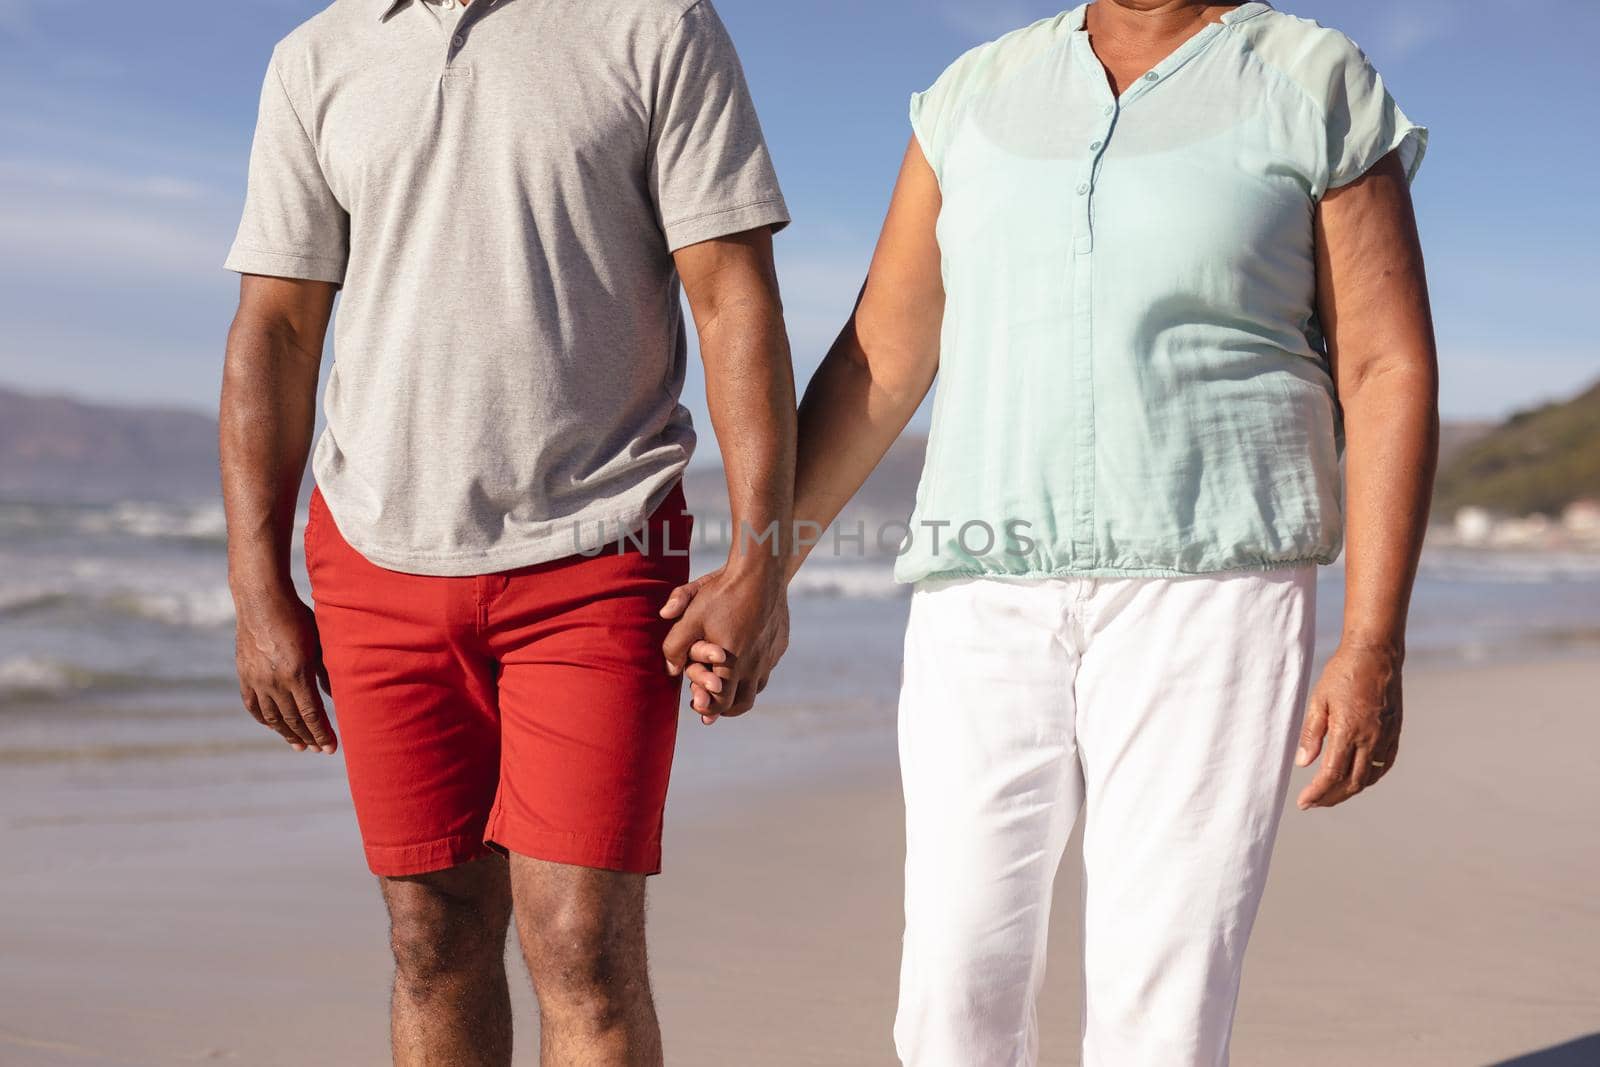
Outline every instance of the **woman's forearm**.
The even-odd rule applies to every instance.
[[[798,527],[816,536],[800,538],[791,560],[790,577],[798,570],[819,536],[866,481],[913,416],[932,384],[934,359],[898,361],[903,371],[888,375],[864,352],[859,321],[854,316],[808,386],[799,410],[799,445],[796,473],[795,519]]]
[[[1391,650],[1403,655],[1407,611],[1427,525],[1438,450],[1437,380],[1431,361],[1417,360],[1372,373],[1345,397],[1347,516],[1346,587],[1342,642]]]

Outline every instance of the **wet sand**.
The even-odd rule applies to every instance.
[[[1246,976],[1233,1057],[1237,1065],[1465,1067],[1494,1064],[1600,1031],[1600,806],[1595,799],[1600,742],[1600,664],[1589,660],[1411,671],[1406,745],[1396,772],[1378,791],[1337,812],[1289,813]],[[356,1066],[386,1063],[384,926],[375,888],[362,867],[337,762],[290,758],[269,742],[211,754],[0,760],[0,1065],[164,1065],[197,1062]],[[654,973],[672,1064],[715,1067],[894,1064],[889,1034],[898,954],[901,827],[889,715],[883,708],[800,715],[778,708],[759,719],[690,731],[671,816],[667,873],[652,886]],[[1076,860],[1071,851],[1060,880],[1043,1024],[1046,1065],[1077,1063]],[[519,1063],[534,1063],[534,1010],[523,988]],[[1549,1055],[1528,1063],[1553,1067],[1599,1061]],[[858,730],[826,726],[849,714],[872,719]],[[754,773],[718,772],[757,753]]]

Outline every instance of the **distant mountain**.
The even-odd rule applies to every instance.
[[[1498,423],[1487,421],[1445,422],[1441,427],[1440,450],[1440,464],[1447,467],[1462,452],[1497,428]]]
[[[128,498],[162,500],[198,498],[217,494],[217,420],[206,415],[170,408],[108,406],[81,402],[64,397],[31,395],[0,387],[0,494],[48,500],[98,500]]]
[[[214,496],[217,491],[217,423],[211,415],[173,408],[105,405],[0,388],[0,494],[50,500],[189,499]],[[1556,511],[1575,498],[1600,495],[1600,388],[1600,384],[1577,399],[1514,416],[1504,424],[1452,423],[1444,427],[1444,472],[1440,480],[1439,518],[1469,502],[1508,512]],[[927,442],[921,434],[907,434],[897,443],[845,512],[847,520],[878,523],[902,520],[910,514]],[[691,470],[686,480],[691,506],[707,518],[727,515],[726,491],[721,468],[706,466]]]
[[[1577,397],[1513,415],[1501,425],[1461,449],[1443,464],[1435,504],[1437,517],[1446,520],[1463,506],[1475,506],[1512,515],[1544,514],[1557,515],[1570,503],[1583,498],[1600,499],[1600,382]]]

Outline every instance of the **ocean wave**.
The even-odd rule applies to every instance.
[[[18,656],[0,661],[0,695],[22,696],[55,695],[81,691],[93,687],[94,673],[84,668],[61,661],[32,656]]]
[[[1517,551],[1441,547],[1428,549],[1423,556],[1419,573],[1432,580],[1527,584],[1573,581],[1600,581],[1600,553],[1576,551]]]
[[[176,503],[126,500],[108,504],[92,505],[10,501],[0,502],[0,536],[17,535],[28,537],[71,535],[149,540],[181,541],[209,545],[222,545],[226,537],[225,515],[220,500]]]
[[[117,618],[147,621],[177,627],[211,630],[232,626],[235,620],[234,602],[224,582],[212,585],[187,589],[115,589],[108,591],[69,585],[58,588],[43,586],[0,587],[0,620],[30,618],[53,612],[81,618]]]
[[[206,689],[233,686],[236,680],[231,677],[183,677],[126,670],[106,670],[62,659],[26,654],[0,659],[0,701],[23,699],[60,699],[92,693],[129,692]]]
[[[126,501],[115,504],[104,510],[84,512],[78,527],[84,532],[119,534],[135,538],[194,541],[220,544],[225,542],[226,532],[225,515],[220,501],[197,504],[166,504]]]
[[[791,593],[801,597],[877,600],[892,600],[908,595],[908,588],[895,582],[892,566],[864,564],[829,564],[809,561],[799,571],[790,586]]]
[[[122,593],[105,598],[100,604],[115,613],[174,626],[204,629],[217,629],[232,626],[235,621],[235,608],[229,589],[219,587],[177,592],[156,592]]]
[[[20,617],[47,610],[63,605],[70,600],[70,594],[62,590],[35,585],[6,588],[0,586],[0,618]]]

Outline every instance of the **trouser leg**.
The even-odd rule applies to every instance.
[[[900,1003],[894,1034],[900,1057],[910,1067],[1029,1067],[1037,1058],[1036,998],[1042,981],[1052,883],[1082,796],[1073,728],[1071,681],[1076,656],[1060,638],[1067,598],[1065,584],[972,581],[918,590],[908,632],[900,719],[901,761],[907,811],[906,920]]]
[[[1083,661],[1077,678],[1078,740],[1086,784],[1084,1067],[1221,1067],[1226,1061],[1245,948],[1264,888],[1306,694],[1314,630],[1315,572],[1311,568],[1185,579],[1101,582],[1086,605]]]

